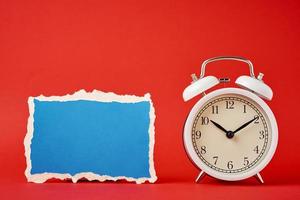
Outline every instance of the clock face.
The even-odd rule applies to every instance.
[[[191,139],[193,147],[197,155],[205,165],[215,171],[228,174],[240,174],[252,169],[262,161],[270,148],[272,136],[270,125],[270,121],[262,108],[254,101],[246,96],[235,94],[225,94],[214,97],[201,106],[192,122],[192,128]]]

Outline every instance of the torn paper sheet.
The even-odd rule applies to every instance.
[[[117,95],[113,93],[106,93],[99,91],[87,92],[81,90],[71,95],[44,97],[46,96],[33,97],[29,97],[28,101],[30,114],[28,119],[27,132],[24,142],[27,166],[25,174],[29,182],[42,183],[52,178],[62,179],[70,179],[75,182],[82,178],[101,181],[110,180],[116,181],[122,179],[139,183],[143,183],[146,181],[153,183],[157,179],[154,167],[153,153],[154,149],[154,124],[155,116],[153,104],[150,98],[150,93],[141,97],[130,95]]]

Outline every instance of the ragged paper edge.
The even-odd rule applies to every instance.
[[[64,96],[52,96],[48,97],[41,95],[37,97],[28,97],[29,115],[27,127],[27,132],[24,140],[25,152],[27,167],[25,171],[25,175],[27,178],[28,182],[40,183],[44,183],[49,179],[55,178],[60,180],[71,179],[74,184],[79,180],[84,178],[90,181],[97,180],[101,182],[109,180],[115,181],[120,180],[125,180],[131,182],[135,181],[138,185],[147,181],[154,183],[157,179],[157,178],[154,166],[154,161],[153,154],[154,156],[155,133],[155,129],[154,125],[155,119],[155,113],[153,104],[149,92],[142,97],[137,96],[133,95],[118,95],[112,92],[106,93],[101,91],[95,90],[91,92],[86,92],[85,90],[81,90],[72,94],[68,94]],[[106,175],[101,175],[90,172],[86,172],[78,173],[73,176],[67,173],[64,174],[60,173],[49,173],[31,174],[31,167],[32,169],[30,154],[31,156],[31,141],[33,137],[34,127],[34,99],[41,101],[65,101],[86,100],[102,102],[134,103],[146,101],[150,102],[150,108],[149,115],[150,121],[148,133],[149,133],[149,166],[150,178],[148,177],[133,178],[133,177],[120,176],[114,177]]]

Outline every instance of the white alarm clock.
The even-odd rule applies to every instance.
[[[245,179],[255,175],[262,184],[263,180],[259,173],[271,160],[277,147],[278,137],[278,132],[277,123],[273,113],[264,100],[271,100],[273,96],[271,88],[262,81],[263,74],[259,73],[258,77],[255,77],[253,65],[249,60],[239,57],[223,56],[209,59],[203,62],[199,80],[194,73],[192,76],[193,82],[183,91],[183,99],[187,101],[200,94],[204,95],[193,107],[188,116],[184,128],[183,137],[185,150],[191,160],[201,171],[196,179],[196,183],[206,174],[221,180],[233,181]],[[241,76],[234,82],[241,88],[224,88],[215,90],[207,94],[204,92],[222,82],[228,82],[229,78],[217,78],[213,76],[205,76],[205,68],[208,63],[223,60],[231,60],[244,62],[249,65],[250,72],[250,76]]]

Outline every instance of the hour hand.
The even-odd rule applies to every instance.
[[[212,120],[210,120],[215,126],[227,134],[228,132],[226,129],[219,124]]]

